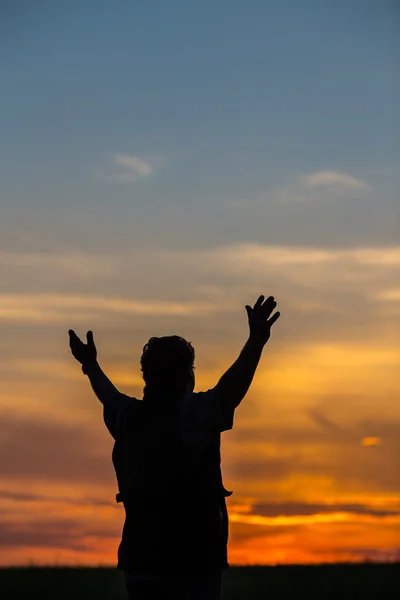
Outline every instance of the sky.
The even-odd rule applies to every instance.
[[[245,304],[253,304],[260,294],[275,296],[281,315],[264,352],[251,389],[236,411],[234,428],[221,436],[224,486],[235,493],[227,500],[230,517],[229,559],[231,564],[306,563],[398,559],[400,554],[400,403],[400,237],[398,113],[399,5],[395,0],[251,0],[187,1],[72,0],[68,2],[5,0],[0,6],[0,211],[0,564],[71,564],[114,565],[125,514],[115,502],[117,487],[111,460],[113,442],[102,421],[102,408],[69,352],[67,330],[94,331],[101,366],[121,391],[141,399],[143,384],[138,360],[148,337],[177,334],[191,341],[196,349],[196,391],[210,389],[236,359],[249,334]]]

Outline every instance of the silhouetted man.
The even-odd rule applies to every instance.
[[[118,391],[99,367],[92,331],[87,333],[87,344],[83,343],[71,329],[69,333],[71,353],[82,365],[83,372],[88,376],[95,393],[104,406],[104,421],[115,441],[112,457],[119,488],[116,502],[124,502],[125,522],[118,552],[118,568],[124,571],[129,598],[133,600],[155,599],[188,600],[219,600],[221,596],[222,573],[227,568],[228,518],[225,497],[231,495],[223,487],[220,462],[220,433],[233,427],[234,411],[248,391],[272,326],[279,316],[279,312],[272,314],[277,304],[272,297],[260,296],[253,307],[246,306],[250,332],[249,337],[237,360],[221,378],[215,387],[205,392],[194,392],[194,350],[191,344],[179,336],[152,337],[144,347],[141,359],[141,367],[145,383],[143,400],[128,397]]]

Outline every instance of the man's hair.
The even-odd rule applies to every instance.
[[[189,370],[194,368],[195,352],[191,343],[179,336],[173,335],[174,336],[154,337],[150,338],[144,347],[140,362],[144,380],[148,390],[171,392],[178,392],[183,391],[187,384],[189,376]]]

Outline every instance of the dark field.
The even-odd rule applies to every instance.
[[[223,600],[299,599],[338,600],[352,599],[357,600],[379,600],[400,598],[400,565],[363,564],[359,565],[304,566],[254,567],[232,567],[225,573]],[[85,599],[106,600],[126,600],[122,573],[112,568],[34,568],[23,568],[0,569],[0,600],[44,599],[61,600],[81,600]]]

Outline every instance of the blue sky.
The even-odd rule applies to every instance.
[[[324,238],[331,244],[353,245],[374,238],[380,245],[393,235],[395,140],[395,77],[396,59],[395,25],[398,12],[394,2],[357,1],[353,2],[204,2],[191,6],[186,2],[99,2],[87,1],[62,4],[16,2],[4,10],[2,30],[1,171],[5,213],[19,229],[49,219],[55,228],[89,221],[95,230],[111,219],[117,229],[121,221],[134,236],[163,238],[164,243],[173,243],[180,232],[183,246],[192,242],[199,245],[253,238],[262,241],[319,245]],[[375,193],[361,199],[357,192],[318,215],[319,210],[275,205],[267,196],[274,190],[291,187],[298,176],[319,171],[346,172],[379,189],[379,210]],[[148,162],[152,173],[129,185],[104,182],[116,165],[110,164],[116,154],[136,156]],[[262,202],[268,209],[261,222],[252,212],[252,206]],[[246,199],[248,211],[236,207]]]
[[[244,305],[254,303],[260,294],[275,295],[281,313],[250,392],[236,412],[234,430],[223,437],[225,486],[236,491],[229,508],[232,519],[231,555],[234,562],[297,562],[393,557],[398,550],[398,503],[399,405],[400,241],[398,116],[399,6],[396,0],[165,1],[85,0],[62,2],[17,0],[0,3],[0,283],[0,405],[5,425],[0,441],[0,507],[14,536],[0,542],[0,564],[19,564],[30,559],[113,564],[122,522],[114,507],[98,508],[113,499],[115,482],[110,459],[112,444],[102,422],[101,409],[67,350],[67,329],[94,330],[102,366],[121,390],[140,398],[143,388],[139,365],[141,349],[150,336],[179,334],[192,341],[196,349],[197,390],[211,388],[237,357],[248,333]],[[293,531],[274,519],[277,503],[292,510]],[[43,536],[52,515],[55,539]],[[89,503],[93,530],[79,502]],[[68,537],[73,528],[83,545]]]

